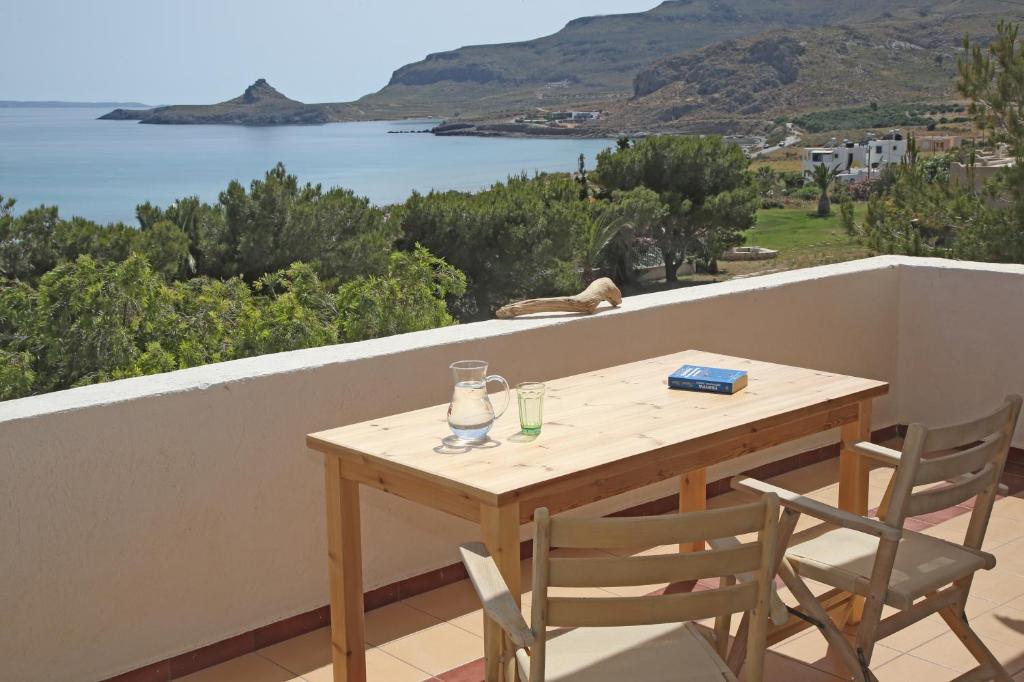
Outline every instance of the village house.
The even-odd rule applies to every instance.
[[[923,152],[948,152],[960,146],[962,139],[959,135],[931,135],[916,138],[917,148]]]
[[[802,170],[805,177],[812,177],[815,167],[822,164],[840,171],[837,179],[848,182],[867,176],[888,165],[903,162],[907,152],[907,141],[901,131],[895,129],[879,138],[870,133],[864,141],[857,143],[845,140],[840,144],[833,138],[827,146],[804,148],[802,158]]]

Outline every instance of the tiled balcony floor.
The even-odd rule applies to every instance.
[[[477,682],[482,679],[482,614],[471,586],[465,580],[367,613],[367,662],[369,682],[420,682],[426,680]],[[967,612],[977,632],[1017,680],[1024,681],[1024,465],[1011,462],[1004,480],[1010,487],[1012,495],[997,502],[984,547],[998,557],[996,569],[977,574]],[[975,665],[974,660],[935,615],[883,641],[876,647],[872,667],[881,682],[915,680],[946,682]],[[323,628],[182,678],[190,682],[326,682],[332,679],[328,628]],[[841,666],[827,650],[823,639],[816,631],[808,630],[774,646],[768,653],[765,679],[771,682],[843,680]],[[774,478],[775,483],[835,505],[839,460],[833,459]],[[951,513],[913,521],[908,527],[944,538],[962,540],[970,510],[958,509]],[[871,476],[871,505],[880,501],[890,472],[876,469]],[[736,492],[711,499],[711,506],[727,505],[741,500]],[[640,549],[647,553],[674,551],[674,547]],[[529,585],[529,562],[524,562],[524,585]],[[523,595],[524,610],[528,610],[530,594]],[[651,591],[658,586],[633,589]],[[628,595],[628,587],[615,592]],[[803,517],[801,524],[814,523]]]

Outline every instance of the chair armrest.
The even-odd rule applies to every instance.
[[[773,580],[770,586],[770,619],[776,625],[783,625],[789,618],[789,613],[786,605],[779,596]],[[727,537],[708,540],[709,546],[713,549],[728,549],[737,547],[741,545],[740,541],[734,537]],[[743,584],[758,581],[758,575],[754,572],[746,572],[734,576],[738,583]]]
[[[742,476],[733,478],[731,483],[734,489],[746,491],[761,495],[772,492],[778,496],[780,505],[833,524],[882,538],[898,540],[902,535],[902,530],[873,519],[848,512],[764,482]]]
[[[867,441],[860,441],[853,443],[847,444],[848,448],[856,453],[867,457],[882,465],[895,468],[898,467],[901,461],[901,452]]]
[[[476,542],[460,545],[460,554],[470,580],[479,597],[485,612],[493,620],[506,632],[514,644],[522,648],[530,647],[534,641],[534,634],[527,624],[519,607],[499,571],[496,564],[483,543]]]

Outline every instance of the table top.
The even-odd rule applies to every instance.
[[[637,457],[670,446],[701,448],[713,444],[715,437],[752,433],[828,409],[887,394],[886,382],[693,350],[557,379],[546,383],[542,433],[534,438],[521,435],[515,398],[503,416],[495,422],[484,447],[447,447],[442,440],[451,435],[447,422],[447,404],[371,420],[307,435],[307,444],[311,449],[357,461],[360,465],[410,475],[431,484],[444,486],[483,503],[495,504],[550,481],[585,475],[588,470]],[[668,389],[667,376],[685,363],[748,371],[748,386],[732,396]],[[492,395],[498,405],[504,398]]]

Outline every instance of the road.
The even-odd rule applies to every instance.
[[[791,147],[798,143],[801,138],[799,133],[792,128],[792,124],[787,124],[791,133],[784,139],[783,144],[753,151],[750,155],[751,158],[755,158],[762,155],[766,155],[778,150],[783,146],[787,147]]]

